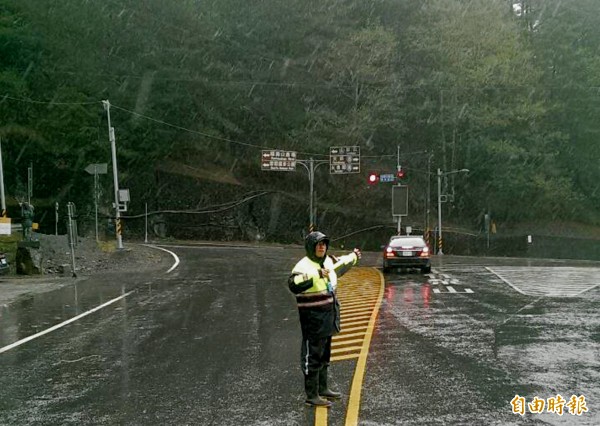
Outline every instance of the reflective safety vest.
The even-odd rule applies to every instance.
[[[289,288],[296,296],[297,305],[299,309],[306,308],[329,305],[334,303],[333,291],[336,287],[338,277],[342,275],[358,262],[355,252],[335,259],[328,255],[323,262],[323,266],[316,262],[312,261],[309,257],[305,257],[296,264],[288,281]],[[328,278],[324,278],[320,276],[320,270],[323,268],[330,270]]]

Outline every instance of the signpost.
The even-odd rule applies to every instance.
[[[360,146],[341,146],[337,147],[330,147],[330,174],[341,174],[360,173]]]
[[[309,204],[309,213],[310,229],[313,229],[315,220],[314,197],[314,178],[315,170],[322,164],[330,164],[330,174],[339,174],[360,173],[360,146],[341,146],[339,147],[330,147],[330,153],[329,160],[315,160],[311,158],[308,160],[301,160],[297,159],[297,151],[274,150],[262,150],[261,161],[261,170],[266,171],[295,171],[297,163],[304,167],[308,173],[310,187]]]
[[[77,228],[76,219],[73,218],[76,216],[75,208],[75,204],[71,202],[67,202],[68,228],[68,238],[70,249],[71,256],[72,276],[76,278],[75,252],[75,248],[77,240]]]

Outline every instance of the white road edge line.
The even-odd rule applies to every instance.
[[[99,310],[112,304],[126,297],[135,291],[135,289],[124,294],[105,303],[72,318],[54,326],[30,336],[20,340],[7,346],[0,348],[0,353],[2,353],[21,345],[34,339],[49,333],[58,329],[73,322]]]
[[[162,250],[170,254],[175,258],[175,262],[173,265],[166,273],[170,273],[171,272],[179,265],[180,261],[180,260],[177,255],[173,252],[164,248],[157,246],[153,245],[145,244],[146,246],[157,249]]]
[[[597,284],[585,289],[575,294],[575,296],[578,296],[582,294],[599,286],[600,286],[600,284]]]
[[[524,295],[528,295],[519,289],[506,279],[490,268],[486,266],[487,267],[483,267],[490,272],[495,275],[501,280],[508,285],[518,292]]]

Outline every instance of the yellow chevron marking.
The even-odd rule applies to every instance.
[[[352,340],[336,341],[334,344],[333,342],[331,348],[340,348],[355,344],[356,343],[362,343],[363,341],[363,339],[350,339]]]
[[[345,422],[345,426],[354,426],[358,424],[358,417],[363,378],[365,373],[367,358],[372,335],[384,292],[384,278],[380,271],[374,268],[358,267],[352,269],[340,279],[337,289],[337,295],[341,305],[342,331],[332,338],[331,362],[358,359],[351,385]],[[314,426],[328,425],[328,409],[323,407],[317,407]],[[355,338],[363,335],[361,339]]]

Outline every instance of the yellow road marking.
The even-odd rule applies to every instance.
[[[363,339],[353,339],[349,340],[337,341],[334,345],[332,342],[332,348],[338,348],[352,344],[357,343],[362,343]]]
[[[345,330],[347,332],[352,332],[360,330],[364,330],[363,334],[365,332],[366,332],[368,324],[363,325],[365,326],[360,326],[346,327]]]
[[[353,307],[369,305],[374,305],[378,299],[375,297],[368,299],[360,297],[352,297],[350,298],[344,299],[340,299],[340,302],[345,305],[349,305],[349,307]]]
[[[362,332],[355,333],[345,334],[337,339],[335,340],[342,340],[347,338],[351,338],[360,336],[364,336],[365,332],[364,331]]]
[[[328,422],[328,418],[327,420],[328,415],[327,408],[321,407],[317,407],[315,411],[315,426],[327,426]]]
[[[359,307],[352,309],[344,309],[344,311],[345,312],[341,313],[342,318],[343,316],[347,316],[351,314],[362,312],[371,312],[372,310],[372,306],[368,306],[368,307],[359,308]]]
[[[346,426],[353,426],[358,425],[358,417],[360,405],[360,400],[363,380],[366,367],[366,363],[371,340],[376,321],[384,292],[385,283],[384,278],[381,272],[375,268],[371,268],[379,277],[380,283],[378,300],[372,314],[365,337],[360,355],[358,359],[352,383],[345,423]]]
[[[332,355],[331,360],[332,361],[340,361],[345,360],[358,358],[359,356],[359,354],[353,353],[352,354],[340,355],[338,355],[334,357]]]
[[[367,319],[349,320],[341,321],[341,325],[343,326],[346,325],[350,326],[357,325],[361,324],[368,325],[369,321],[368,317]]]
[[[374,303],[376,300],[376,296],[372,296],[368,298],[360,296],[347,295],[347,296],[338,298],[345,304],[353,305],[357,305]]]
[[[364,304],[370,302],[375,302],[377,298],[377,296],[376,295],[372,295],[368,297],[360,296],[349,296],[345,298],[340,298],[340,301],[343,303],[357,304],[361,303]]]
[[[367,315],[371,313],[374,306],[369,306],[362,308],[357,308],[359,307],[354,308],[350,311],[342,313],[341,314],[342,317],[346,317],[359,316]]]
[[[357,268],[352,270],[340,280],[341,287],[338,296],[342,306],[340,315],[345,318],[341,322],[344,326],[341,333],[335,336],[332,341],[331,361],[338,361],[354,359],[358,358],[351,386],[345,422],[346,426],[358,426],[358,417],[362,385],[366,367],[366,362],[372,335],[384,292],[384,278],[380,271],[374,268]],[[328,422],[328,409],[324,407],[317,407],[315,411],[315,426],[326,426]],[[367,290],[367,285],[379,286],[377,291]],[[352,315],[353,312],[370,311],[370,314],[362,314]],[[369,297],[359,296],[347,297],[356,294],[369,294]],[[346,346],[347,344],[362,343],[358,346]],[[347,339],[365,335],[363,339]]]
[[[336,349],[331,349],[331,353],[332,355],[336,355],[349,352],[355,352],[359,355],[359,351],[362,349],[362,345],[355,345],[357,346],[352,346]]]
[[[341,319],[342,322],[347,321],[357,320],[360,319],[365,318],[369,319],[371,314],[372,313],[356,313],[358,314],[350,315],[346,315],[342,318]]]

